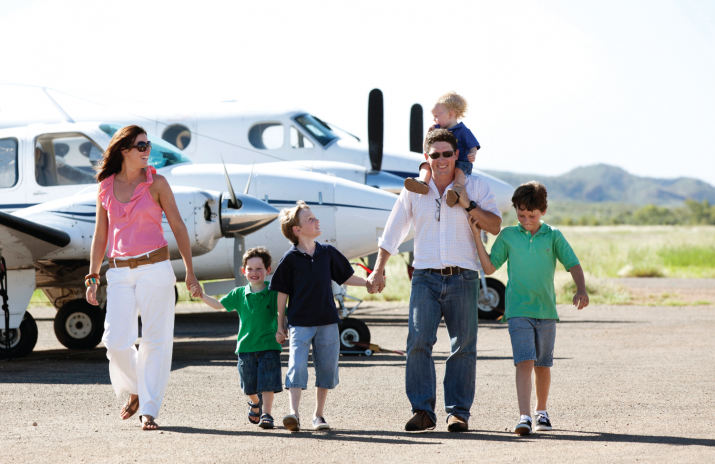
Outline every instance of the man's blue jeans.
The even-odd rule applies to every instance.
[[[475,392],[476,362],[476,349],[478,322],[477,304],[479,275],[477,271],[466,270],[459,275],[445,276],[423,269],[414,271],[412,280],[409,313],[409,331],[407,341],[406,380],[406,392],[414,413],[420,410],[426,411],[436,423],[435,407],[436,399],[436,377],[432,349],[437,340],[437,330],[443,316],[450,336],[451,353],[446,362],[446,370],[444,380],[445,411],[450,415],[457,415],[468,421]]]

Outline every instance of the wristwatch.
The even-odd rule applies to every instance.
[[[468,214],[469,212],[477,207],[477,205],[475,201],[470,201],[469,207],[465,208],[465,210]]]

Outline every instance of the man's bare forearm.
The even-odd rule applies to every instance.
[[[496,236],[500,233],[502,220],[498,215],[484,210],[478,206],[468,213],[476,220],[478,220],[478,224],[479,228]]]
[[[384,249],[380,247],[378,251],[378,256],[376,262],[375,267],[373,271],[380,271],[380,273],[384,273],[387,262],[390,258],[391,254]]]

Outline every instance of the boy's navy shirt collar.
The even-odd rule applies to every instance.
[[[312,256],[307,253],[304,252],[299,249],[298,248],[296,244],[293,244],[291,248],[290,247],[289,252],[298,254],[300,256],[306,256],[310,258]],[[312,257],[314,257],[321,253],[325,251],[325,246],[316,241],[314,241],[316,247]]]

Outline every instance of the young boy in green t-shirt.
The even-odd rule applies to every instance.
[[[270,274],[272,258],[268,250],[262,247],[248,249],[243,257],[241,271],[250,283],[244,287],[237,287],[219,300],[202,293],[202,300],[212,308],[238,312],[240,323],[236,353],[238,357],[238,368],[243,392],[250,397],[248,417],[249,421],[265,429],[274,428],[274,420],[271,414],[274,394],[282,391],[280,355],[283,347],[276,341],[277,323],[277,292],[268,289],[268,284],[265,280],[266,275]]]
[[[577,287],[572,303],[580,310],[589,304],[583,271],[575,254],[561,232],[540,220],[547,210],[547,192],[543,184],[533,181],[519,186],[513,194],[512,202],[517,214],[519,225],[503,228],[491,249],[491,255],[487,253],[481,239],[481,231],[476,223],[470,219],[479,258],[485,273],[491,275],[506,262],[508,275],[505,312],[502,322],[508,322],[516,374],[516,382],[520,419],[514,430],[519,435],[529,434],[532,430],[532,420],[530,414],[531,384],[531,372],[535,373],[537,404],[534,431],[552,430],[546,406],[551,380],[550,368],[553,364],[553,354],[555,338],[555,323],[558,319],[555,302],[554,275],[557,260],[569,271]]]

